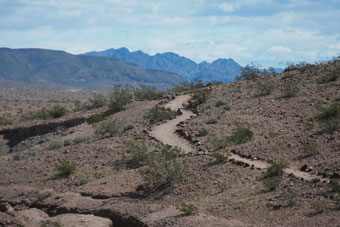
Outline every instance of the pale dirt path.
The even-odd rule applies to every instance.
[[[177,124],[188,119],[192,116],[194,116],[194,113],[188,110],[182,109],[188,102],[191,98],[191,95],[181,95],[183,96],[178,96],[172,101],[165,105],[165,107],[175,111],[181,108],[182,114],[174,119],[168,121],[163,124],[156,126],[151,130],[150,135],[155,138],[159,141],[163,143],[174,147],[178,147],[182,149],[186,153],[190,153],[195,151],[188,141],[176,135],[175,131],[178,129]]]
[[[177,124],[181,122],[189,119],[195,115],[192,111],[183,109],[188,102],[192,97],[188,94],[184,95],[178,96],[173,100],[164,106],[175,111],[179,109],[181,110],[183,114],[173,119],[155,127],[151,130],[150,135],[162,143],[167,145],[180,147],[185,153],[190,153],[195,152],[195,150],[188,141],[178,136],[175,132],[177,129]],[[301,171],[294,168],[285,168],[283,171],[288,174],[293,174],[295,177],[309,181],[313,179],[319,179],[324,181],[329,182],[329,178],[322,178],[316,175],[306,172]],[[240,156],[236,154],[231,154],[228,159],[233,159],[236,161],[240,161],[256,168],[265,169],[269,167],[268,163],[264,161],[247,159]]]

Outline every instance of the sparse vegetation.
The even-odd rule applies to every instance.
[[[183,202],[183,204],[182,202],[179,206],[175,207],[184,215],[185,215],[185,216],[198,214],[199,210],[194,204],[188,203]]]
[[[151,153],[148,151],[148,147],[145,141],[138,142],[128,141],[126,143],[127,148],[127,152],[131,154],[131,156],[127,163],[127,165],[131,168],[138,168],[147,164],[149,160],[150,156]]]
[[[41,191],[39,191],[37,197],[38,197],[37,200],[40,201],[45,199],[55,194],[56,193],[54,189],[48,188],[46,189],[45,189]]]
[[[239,123],[236,123],[236,127],[233,130],[232,135],[227,138],[227,142],[231,144],[237,145],[245,143],[251,141],[254,135],[254,133],[250,130],[249,126],[245,126]]]
[[[268,95],[272,92],[273,86],[267,81],[262,81],[264,82],[258,81],[256,85],[257,93],[256,91],[256,96],[258,97],[260,96],[264,96]]]
[[[197,81],[192,83],[185,83],[170,90],[170,92],[177,93],[179,93],[187,91],[191,91],[191,92],[204,87],[205,86],[203,82],[200,80]]]
[[[215,159],[214,163],[216,163],[217,164],[226,162],[228,158],[228,154],[225,152],[227,151],[221,150],[213,152],[209,155]]]
[[[313,212],[309,213],[308,217],[309,216],[314,216],[322,213],[326,210],[327,206],[327,201],[323,200],[318,200],[320,201],[316,201],[311,204],[311,209],[313,209]]]
[[[164,92],[157,91],[156,89],[152,87],[148,87],[143,85],[140,85],[140,88],[138,88],[134,91],[134,95],[136,100],[149,100],[161,98],[163,95],[164,97]]]
[[[112,120],[108,120],[103,122],[96,126],[97,127],[96,132],[97,134],[104,135],[115,136],[119,134],[120,132],[120,127],[119,127],[116,119]]]
[[[274,69],[272,68],[267,69],[263,69],[261,65],[254,63],[252,65],[245,67],[242,71],[241,75],[235,78],[236,81],[249,80],[255,80],[259,78],[260,77],[268,76],[275,73]]]
[[[267,170],[264,176],[264,178],[278,177],[282,175],[283,171],[284,168],[288,168],[288,164],[284,161],[278,161],[280,162],[275,162],[271,164],[271,165]]]
[[[133,97],[127,89],[124,89],[118,86],[116,88],[115,86],[113,93],[111,94],[109,106],[112,111],[114,112],[118,112],[123,110],[124,106],[131,102]]]
[[[65,141],[64,139],[64,144],[65,148],[67,146],[69,146],[73,144],[73,140],[71,139],[67,139]]]
[[[59,174],[57,174],[61,177],[67,177],[71,175],[75,170],[76,168],[76,164],[75,162],[71,162],[68,160],[63,160],[58,167]]]
[[[88,109],[89,110],[98,108],[103,107],[107,104],[108,101],[103,94],[95,93],[94,93],[92,98],[90,98],[88,102],[90,103],[87,106],[86,104],[86,109]]]
[[[198,136],[200,137],[207,136],[209,132],[208,131],[206,128],[200,128],[198,131],[197,137]]]
[[[295,85],[287,83],[284,87],[282,91],[282,97],[285,98],[290,98],[295,97],[298,92],[299,92],[299,88]]]
[[[65,116],[68,111],[67,110],[65,107],[58,105],[53,106],[50,110],[48,110],[49,117],[50,115],[53,118],[59,118]]]
[[[327,107],[322,107],[324,106],[318,105],[317,107],[320,113],[319,114],[316,118],[322,124],[324,128],[323,130],[326,132],[333,132],[339,129],[340,127],[340,104],[336,102],[333,103]]]
[[[204,90],[200,90],[195,92],[193,98],[193,102],[197,104],[198,105],[202,104],[206,102],[211,93],[211,91],[206,89]]]
[[[88,124],[92,124],[97,123],[104,120],[103,116],[100,114],[94,114],[90,116],[87,120]]]
[[[83,185],[87,184],[91,182],[91,179],[87,178],[83,178],[79,183],[80,186]]]
[[[124,127],[124,131],[127,131],[131,130],[135,128],[135,125],[133,123],[129,123]]]
[[[208,142],[211,146],[213,151],[216,151],[225,147],[226,145],[227,147],[227,140],[226,140],[222,138],[218,138],[214,136],[210,136],[209,138],[208,136]]]
[[[0,115],[0,126],[5,126],[11,123],[11,122],[4,117],[1,117]]]
[[[289,62],[288,64],[287,62],[287,66],[284,70],[284,72],[287,72],[297,70],[301,73],[303,73],[312,68],[314,65],[306,63],[307,62],[301,62],[297,63]]]
[[[207,124],[216,124],[218,122],[216,118],[211,118],[207,120]]]
[[[64,147],[64,142],[62,141],[52,141],[47,147],[46,149],[48,150],[52,150],[59,149],[63,147]]]
[[[60,222],[51,220],[44,220],[43,222],[42,220],[40,227],[63,227],[63,226]]]
[[[301,155],[299,155],[298,159],[301,160],[306,158],[311,157],[317,154],[318,154],[317,148],[317,144],[311,143],[304,143],[301,150],[302,151]]]
[[[219,100],[215,103],[215,107],[219,107],[227,105],[229,102],[228,100]]]
[[[154,124],[162,121],[171,119],[177,115],[177,112],[173,111],[169,108],[165,108],[160,106],[155,106],[155,108],[154,106],[146,116],[145,114],[145,118],[149,121],[150,124]]]

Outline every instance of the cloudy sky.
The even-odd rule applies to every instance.
[[[297,62],[302,61],[313,62],[327,59],[340,54],[340,0],[100,0],[0,0],[0,47],[27,48],[31,47],[63,50],[75,54],[104,49],[126,47],[132,51],[141,50],[149,54],[161,53],[171,51],[192,59],[197,62],[206,61],[210,62],[218,58],[232,58],[243,65],[254,62],[267,66],[284,67],[287,62]]]

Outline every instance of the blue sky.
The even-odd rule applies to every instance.
[[[197,62],[206,61],[210,62],[219,58],[232,58],[243,65],[254,62],[267,66],[284,67],[287,62],[296,62],[303,61],[312,62],[329,59],[340,54],[340,0],[184,0],[76,0],[0,0],[0,47],[27,48],[31,47],[64,50],[75,54],[104,49],[126,47],[132,51],[141,50],[149,54],[161,53],[171,51],[192,59]]]

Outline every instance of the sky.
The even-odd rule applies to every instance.
[[[340,0],[161,0],[12,0],[0,0],[0,47],[19,48],[42,48],[66,51],[75,54],[112,48],[126,47],[131,51],[141,50],[151,55],[158,53],[173,52],[191,59],[198,63],[202,61],[211,62],[219,58],[232,58],[242,65],[257,63],[267,67],[284,67],[289,62],[298,62],[305,61],[311,63],[329,59],[340,54]]]

